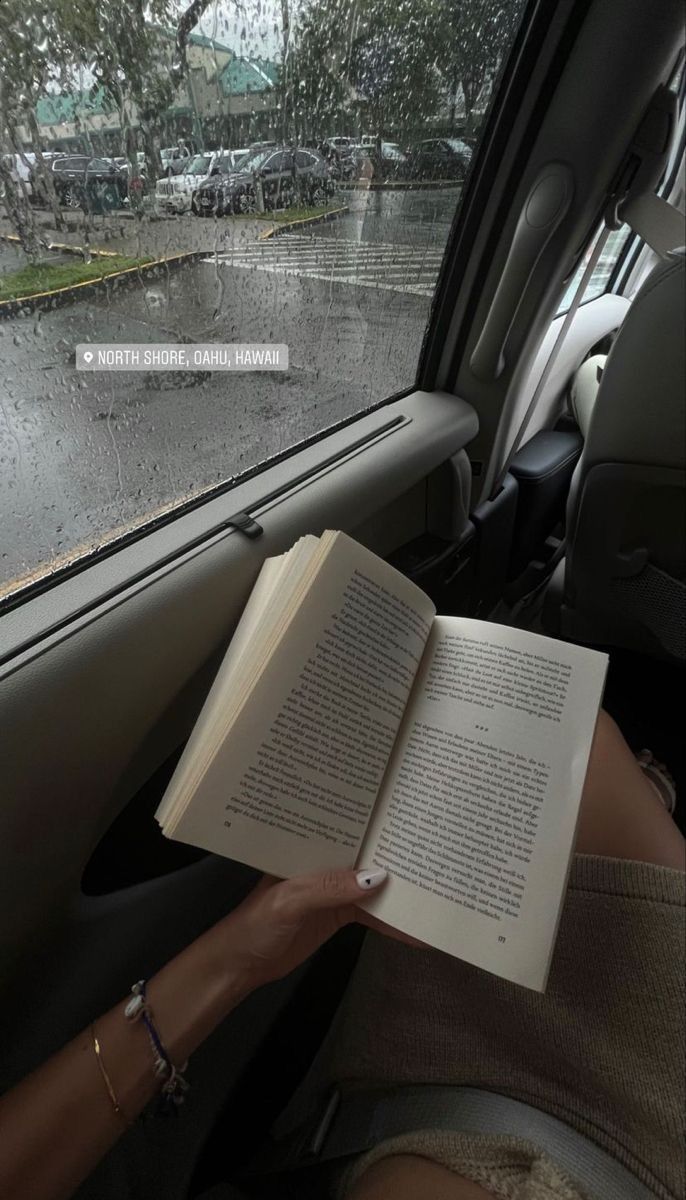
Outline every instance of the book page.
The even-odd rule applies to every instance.
[[[275,874],[284,876],[355,863],[429,635],[435,607],[421,591],[383,561],[342,534],[327,534],[320,565],[198,784],[195,796],[164,832]]]
[[[571,858],[580,798],[607,666],[606,655],[526,632],[466,618],[436,617],[363,852],[366,860],[387,868],[392,876],[381,897],[364,905],[383,920],[432,945],[511,980],[544,990]]]
[[[253,660],[261,643],[269,639],[280,612],[287,605],[296,586],[298,577],[318,549],[319,539],[310,535],[302,538],[285,554],[268,559],[264,562],[199,716],[194,726],[156,816],[161,825],[173,819],[175,812],[184,807],[205,768],[208,754],[212,755],[226,727],[232,699],[245,684],[246,666],[252,655]]]

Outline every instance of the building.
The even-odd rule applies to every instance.
[[[181,138],[192,148],[236,146],[273,134],[279,100],[278,63],[262,60],[237,57],[228,46],[204,35],[191,33],[187,45],[188,75],[177,90],[173,104],[157,118],[155,132],[161,145],[173,145]],[[129,103],[123,115],[101,87],[59,95],[46,95],[37,102],[36,115],[42,138],[42,148],[96,154],[123,154],[125,149],[122,131],[122,115],[134,131],[141,127],[135,104]],[[175,34],[172,30],[159,29],[159,71],[166,74],[171,70],[175,51]],[[27,128],[20,128],[19,133],[28,148],[33,141]]]

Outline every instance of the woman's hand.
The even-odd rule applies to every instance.
[[[146,1030],[140,1022],[132,1025],[124,1019],[123,1000],[28,1077],[0,1099],[0,1125],[5,1135],[0,1141],[0,1192],[3,1196],[39,1200],[66,1200],[75,1189],[159,1089],[159,1079],[153,1070]],[[147,996],[172,1063],[184,1062],[227,1015],[255,988],[288,974],[343,925],[359,919],[371,925],[375,921],[355,905],[382,886],[387,872],[374,868],[367,871],[332,871],[280,882],[264,878],[240,906],[189,945],[148,981]]]
[[[253,987],[281,978],[296,968],[342,927],[365,916],[355,905],[374,892],[386,881],[387,873],[378,867],[367,870],[334,870],[278,882],[266,875],[242,904],[226,919],[227,951]]]

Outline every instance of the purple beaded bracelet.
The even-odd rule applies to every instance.
[[[162,1080],[161,1093],[161,1110],[166,1113],[176,1113],[185,1099],[185,1095],[190,1086],[184,1077],[188,1064],[184,1063],[180,1068],[174,1066],[157,1030],[152,1013],[147,1001],[145,980],[140,980],[131,987],[132,997],[127,1003],[124,1010],[125,1019],[129,1022],[134,1023],[140,1020],[145,1027],[152,1051],[155,1076]]]

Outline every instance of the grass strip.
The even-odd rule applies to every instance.
[[[40,263],[27,265],[16,271],[0,274],[0,301],[19,299],[76,285],[85,282],[102,279],[114,273],[145,265],[155,261],[151,256],[139,257],[132,257],[121,255],[113,255],[103,259],[97,259],[88,263],[78,261],[61,264]]]

